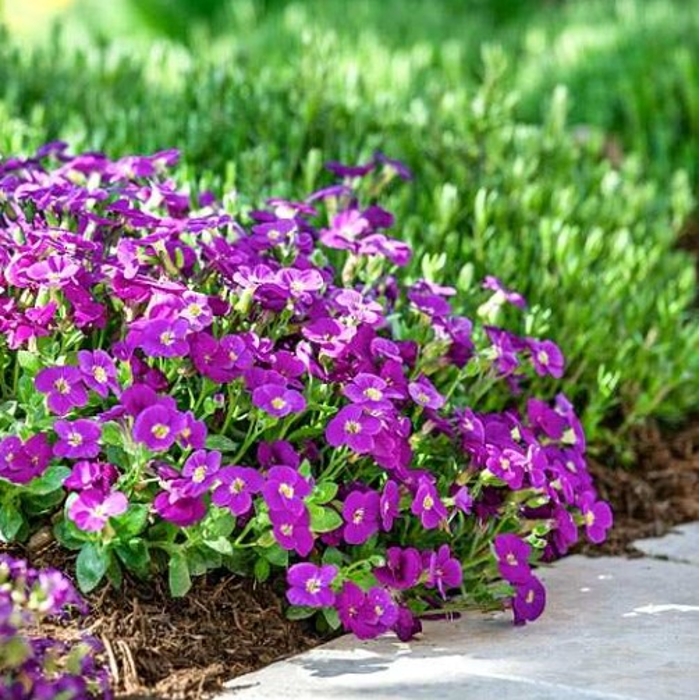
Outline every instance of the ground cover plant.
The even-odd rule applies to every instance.
[[[430,3],[417,2],[409,20],[397,5],[387,16],[404,18],[386,23],[368,3],[358,3],[346,30],[331,23],[334,14],[303,3],[270,3],[267,13],[238,2],[235,29],[206,46],[194,36],[189,47],[161,44],[147,49],[90,42],[76,53],[63,36],[31,52],[6,40],[0,47],[0,82],[7,118],[0,121],[0,142],[5,153],[29,152],[49,135],[113,154],[153,152],[176,142],[182,149],[189,186],[221,193],[237,189],[241,208],[255,206],[267,196],[300,198],[317,186],[323,160],[370,155],[376,147],[401,155],[417,175],[416,184],[391,194],[386,202],[402,223],[401,237],[417,251],[408,269],[416,277],[429,271],[432,281],[459,287],[468,310],[473,282],[498,269],[504,280],[529,298],[531,333],[548,335],[561,344],[571,367],[561,386],[579,410],[594,453],[611,446],[630,463],[630,430],[651,416],[676,425],[697,407],[697,324],[692,312],[696,286],[693,262],[673,247],[693,207],[693,193],[679,167],[692,174],[695,162],[684,150],[696,144],[697,99],[682,88],[693,83],[692,30],[698,19],[679,3],[564,3],[554,12],[533,2],[525,25],[450,4],[450,13],[435,14]],[[610,72],[602,95],[585,67],[603,64]],[[488,50],[481,65],[478,46],[490,30],[505,50]],[[611,135],[623,146],[610,163],[600,155],[611,149]],[[551,49],[560,57],[555,68],[541,64]],[[561,89],[547,93],[560,79],[571,85],[569,99]],[[662,168],[656,180],[649,180],[649,161]],[[663,71],[664,80],[648,79],[655,70]]]
[[[420,630],[420,618],[467,606],[511,609],[516,625],[537,619],[544,610],[546,593],[531,566],[563,555],[584,534],[592,543],[602,542],[613,521],[609,506],[598,498],[585,462],[586,441],[579,421],[566,395],[542,396],[531,393],[537,377],[561,378],[566,367],[557,344],[518,330],[527,301],[491,275],[479,284],[482,302],[471,319],[453,312],[450,301],[457,291],[422,278],[407,283],[399,271],[409,263],[411,247],[390,235],[395,217],[378,203],[385,188],[412,177],[406,166],[379,153],[362,165],[327,164],[338,179],[301,201],[274,199],[239,222],[209,193],[180,192],[168,172],[178,158],[174,151],[110,160],[97,152],[71,156],[61,142],[47,145],[31,158],[8,158],[0,164],[2,199],[2,353],[0,429],[0,536],[21,541],[48,522],[58,543],[77,552],[75,579],[84,593],[107,581],[120,588],[125,573],[144,579],[166,570],[171,596],[185,596],[195,576],[223,568],[264,583],[277,569],[285,573],[292,619],[317,616],[319,628],[348,630],[364,640],[391,630],[406,640]]]

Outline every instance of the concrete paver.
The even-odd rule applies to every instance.
[[[698,565],[699,561],[699,533],[700,529],[698,523],[688,523],[674,528],[672,532],[663,537],[640,540],[633,543],[634,547],[648,556],[691,563]]]
[[[690,545],[670,540],[652,546],[669,560],[654,558],[633,559],[569,557],[538,573],[545,582],[549,598],[544,616],[530,626],[513,628],[510,613],[480,614],[471,612],[455,622],[427,622],[422,638],[404,644],[391,635],[363,643],[348,635],[310,651],[231,681],[219,700],[254,700],[286,698],[293,700],[404,700],[436,698],[447,700],[559,700],[693,700],[698,697],[698,566],[687,562]],[[697,538],[697,525],[670,538]],[[677,550],[683,555],[675,561]]]

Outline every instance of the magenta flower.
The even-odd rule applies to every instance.
[[[327,565],[317,566],[311,563],[300,563],[292,566],[287,573],[287,582],[290,587],[285,594],[291,605],[314,607],[321,607],[332,606],[335,601],[335,595],[331,586],[338,573],[338,568],[333,565]]]
[[[107,397],[110,390],[116,393],[118,391],[117,374],[114,362],[110,356],[103,350],[87,351],[83,350],[78,352],[78,361],[83,380],[85,384],[103,398]]]
[[[80,491],[93,487],[104,492],[108,492],[119,476],[117,469],[112,464],[100,462],[80,461],[73,465],[70,475],[64,479],[63,484],[64,488]]]
[[[82,530],[86,532],[98,532],[102,530],[110,517],[118,516],[126,511],[128,507],[127,497],[119,491],[105,492],[96,488],[88,488],[81,492],[68,508],[68,517]]]
[[[82,374],[78,368],[71,366],[56,366],[43,369],[37,374],[34,384],[37,390],[47,395],[47,405],[50,411],[58,415],[65,415],[73,408],[85,406],[88,401],[88,394],[83,383]]]
[[[486,461],[486,466],[491,473],[504,481],[513,490],[517,490],[521,488],[527,464],[527,460],[525,456],[512,449],[506,448],[502,450],[496,447],[489,446],[488,451],[488,457]]]
[[[437,587],[443,599],[446,598],[445,590],[449,588],[456,588],[462,586],[462,568],[460,562],[455,558],[451,557],[450,546],[444,543],[437,551],[431,554],[428,569],[428,579],[426,583],[426,587]]]
[[[163,519],[181,527],[189,527],[201,521],[206,516],[207,506],[202,497],[190,496],[183,491],[186,484],[183,480],[176,479],[166,484],[166,489],[157,494],[153,502],[154,511]]]
[[[77,459],[81,458],[88,459],[96,457],[100,451],[99,440],[101,436],[101,427],[91,420],[79,419],[74,421],[56,420],[53,428],[59,437],[58,442],[54,445],[53,452],[55,456],[71,459]]]
[[[347,581],[336,598],[336,606],[341,622],[346,630],[352,631],[360,639],[372,639],[386,632],[399,620],[399,608],[385,589],[373,587],[366,593],[353,582]]]
[[[422,376],[416,381],[408,384],[408,393],[417,405],[435,410],[439,410],[445,403],[444,397],[440,394],[426,377]]]
[[[266,384],[255,389],[252,398],[253,405],[278,418],[289,414],[302,412],[306,406],[306,402],[302,394],[296,391],[277,384]]]
[[[601,543],[606,539],[608,530],[612,527],[613,521],[613,515],[609,504],[604,501],[595,501],[594,495],[586,495],[582,500],[580,507],[583,515],[586,534],[587,538],[593,543],[597,544]]]
[[[227,466],[219,470],[216,475],[215,484],[212,493],[212,503],[220,507],[229,509],[233,515],[238,516],[244,515],[249,512],[252,506],[252,495],[259,492],[263,488],[264,480],[260,473],[251,467]]]
[[[308,556],[314,545],[314,539],[310,527],[310,516],[305,507],[300,513],[296,514],[287,510],[270,510],[270,518],[273,528],[273,533],[276,540],[283,549],[296,551],[302,557]]]
[[[401,394],[394,389],[388,386],[387,382],[380,377],[367,373],[359,373],[353,380],[353,381],[345,386],[342,392],[351,402],[371,409],[392,407],[389,398],[401,398]]]
[[[531,551],[531,546],[514,534],[503,534],[495,536],[493,547],[497,558],[499,571],[505,580],[514,584],[524,583],[532,576],[528,562]]]
[[[522,625],[529,621],[533,621],[541,616],[546,604],[546,591],[541,581],[532,575],[523,582],[516,585],[516,593],[512,600],[513,611],[514,615],[514,624],[518,625]]]
[[[75,263],[70,257],[59,255],[52,255],[44,260],[30,265],[26,270],[27,277],[49,287],[62,287],[68,284],[80,270],[80,266]]]
[[[294,469],[286,466],[276,466],[269,469],[266,482],[262,489],[263,496],[271,511],[288,511],[298,516],[306,510],[303,499],[311,493],[312,485]]]
[[[447,510],[442,501],[437,490],[433,484],[424,477],[420,482],[411,506],[411,512],[418,517],[420,517],[422,525],[427,529],[435,529],[447,516]]]
[[[531,353],[531,357],[535,371],[540,376],[550,375],[556,378],[560,378],[564,375],[565,362],[563,354],[557,345],[553,342],[549,340],[540,341],[535,339],[527,339],[527,343]]]
[[[361,492],[353,491],[346,498],[343,505],[342,514],[345,524],[343,530],[343,538],[349,544],[361,544],[365,542],[379,530],[379,494],[374,491]]]
[[[375,568],[373,572],[378,581],[383,585],[400,590],[411,588],[417,583],[422,573],[423,569],[421,556],[417,549],[411,547],[403,549],[399,547],[389,547],[386,551],[386,563],[384,567]]]
[[[150,450],[156,452],[166,451],[174,444],[185,423],[184,416],[176,411],[159,404],[144,409],[136,418],[133,430],[134,439],[143,444]]]
[[[399,505],[400,501],[399,488],[396,482],[392,480],[388,480],[384,486],[380,499],[380,514],[383,531],[389,532],[392,529],[394,521],[400,514]]]
[[[184,306],[179,315],[180,318],[186,320],[191,331],[200,331],[212,324],[213,316],[212,311],[209,305],[207,296],[199,293],[189,291],[184,293],[182,299]]]
[[[505,301],[517,307],[522,308],[526,308],[526,301],[519,293],[506,289],[498,278],[491,276],[487,276],[482,284],[483,288],[492,290],[498,294],[495,295],[499,301]]]
[[[206,443],[207,431],[206,424],[202,421],[196,420],[192,412],[189,411],[184,414],[182,427],[177,434],[177,441],[179,445],[185,449],[203,449]]]
[[[221,453],[217,451],[206,452],[208,451],[201,449],[192,453],[185,462],[183,468],[182,473],[188,482],[183,488],[183,492],[190,496],[197,496],[201,495],[207,491],[214,480],[221,465]]]
[[[172,321],[160,318],[156,318],[148,321],[142,330],[139,345],[143,350],[145,354],[151,357],[183,357],[189,354],[189,345],[186,339],[189,328],[188,322],[183,319]]]
[[[472,511],[474,500],[466,486],[461,486],[454,495],[454,501],[455,507],[467,515],[471,513]]]
[[[52,458],[52,449],[45,434],[39,433],[29,438],[26,442],[22,443],[20,437],[10,435],[0,441],[0,477],[17,484],[25,484],[43,473]]]
[[[325,432],[328,443],[335,447],[346,445],[359,454],[363,454],[371,452],[374,446],[374,441],[372,436],[377,434],[381,429],[381,421],[374,417],[366,415],[362,407],[354,404],[343,407],[328,424]]]

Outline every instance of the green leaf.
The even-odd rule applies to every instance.
[[[307,479],[311,477],[312,475],[311,465],[308,459],[304,459],[299,467],[298,471],[300,475]]]
[[[61,488],[63,481],[70,475],[70,468],[59,465],[54,465],[48,467],[41,476],[29,482],[26,488],[27,492],[33,495],[46,495]]]
[[[24,522],[22,514],[13,503],[5,503],[0,506],[0,541],[9,542],[13,541],[17,534],[20,530]]]
[[[116,589],[121,589],[123,581],[123,574],[121,565],[116,557],[110,557],[106,575],[111,585]]]
[[[222,435],[208,435],[205,445],[208,450],[216,450],[225,453],[237,452],[240,445],[238,445],[228,438]]]
[[[119,467],[124,470],[128,469],[130,461],[129,455],[124,450],[119,447],[111,445],[105,448],[105,453],[109,462]]]
[[[204,540],[204,544],[211,549],[223,555],[232,555],[233,549],[231,542],[227,538],[222,536],[215,539],[208,539]]]
[[[317,533],[324,533],[332,531],[336,529],[343,524],[342,518],[338,512],[329,508],[325,508],[312,504],[308,504],[310,516],[310,521],[311,529]]]
[[[324,607],[322,611],[323,612],[323,616],[331,629],[336,630],[340,628],[341,624],[338,613],[336,609],[332,607]]]
[[[272,564],[281,567],[287,567],[289,562],[289,552],[276,544],[273,546],[262,550],[261,554]]]
[[[141,533],[147,524],[149,512],[149,507],[144,504],[131,504],[126,512],[110,520],[121,540],[123,540],[131,538]]]
[[[268,530],[259,537],[256,543],[258,547],[270,547],[276,544],[276,541],[272,530]]]
[[[171,556],[168,565],[168,576],[170,593],[174,597],[184,597],[192,587],[188,563],[185,557],[181,554],[175,554]]]
[[[206,537],[213,539],[220,537],[229,537],[235,528],[236,520],[234,516],[227,510],[212,507],[204,523],[203,528]]]
[[[28,371],[32,375],[36,374],[41,368],[41,359],[37,353],[24,350],[17,350],[17,360],[20,366]]]
[[[54,525],[53,532],[56,539],[59,543],[68,549],[75,550],[82,548],[86,541],[86,534],[82,531],[71,521],[64,517],[64,518]]]
[[[102,427],[101,439],[103,444],[118,447],[122,447],[124,440],[124,435],[122,430],[118,423],[110,421],[103,424]]]
[[[328,547],[324,552],[322,558],[323,564],[332,564],[341,567],[345,564],[346,556],[335,547]]]
[[[127,568],[134,573],[140,576],[145,576],[149,573],[150,563],[150,555],[147,546],[142,540],[135,538],[125,544],[121,543],[115,546],[115,552]]]
[[[87,593],[97,587],[103,578],[107,570],[109,562],[109,555],[100,545],[90,542],[82,547],[78,555],[76,563],[76,575],[79,588],[82,592]]]
[[[316,484],[311,500],[315,503],[321,505],[330,502],[336,495],[338,491],[338,485],[333,482],[325,482]]]
[[[256,562],[254,566],[254,575],[257,581],[261,583],[265,582],[269,577],[271,569],[269,562],[263,558],[259,558]]]
[[[317,612],[317,608],[306,606],[293,606],[286,609],[285,613],[285,617],[290,620],[301,620],[310,618]]]

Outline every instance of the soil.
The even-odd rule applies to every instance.
[[[127,580],[120,592],[107,588],[89,598],[93,611],[87,621],[87,629],[103,641],[119,700],[190,700],[206,698],[232,678],[304,650],[322,641],[306,623],[290,622],[283,615],[283,582],[279,580],[259,586],[229,574],[196,578],[192,591],[183,599],[170,599],[164,580],[145,583]],[[629,470],[602,460],[589,463],[601,496],[611,503],[615,514],[615,524],[605,545],[578,549],[589,555],[609,554],[639,556],[631,544],[635,539],[663,535],[676,524],[698,520],[698,423],[694,420],[679,430],[668,431],[651,424],[635,433],[636,467]],[[34,565],[53,565],[71,571],[71,558],[54,543],[31,560]],[[52,631],[69,638],[78,632],[76,625]],[[15,554],[27,554],[14,548]]]

